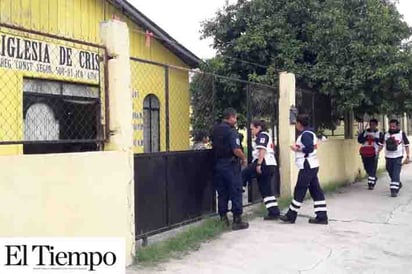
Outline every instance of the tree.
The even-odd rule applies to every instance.
[[[213,46],[221,57],[227,74],[268,84],[276,84],[278,71],[290,71],[296,74],[298,85],[302,87],[317,90],[332,97],[340,113],[353,109],[355,112],[364,111],[375,113],[387,111],[404,111],[412,108],[411,78],[411,46],[402,42],[410,38],[412,30],[403,20],[392,1],[372,0],[239,0],[237,4],[227,5],[221,10],[217,12],[216,17],[203,23],[203,37],[210,37],[214,39]],[[238,60],[244,60],[263,65],[258,66]]]
[[[238,113],[238,127],[243,129],[247,126],[248,102],[250,109],[250,118],[255,119],[266,119],[268,127],[274,127],[276,97],[275,88],[267,85],[242,80],[239,76],[228,71],[222,58],[217,57],[206,61],[200,68],[201,72],[195,73],[191,79],[190,89],[191,93],[192,113],[191,117],[192,121],[192,127],[194,131],[201,130],[208,130],[216,121],[221,120],[223,111],[226,107],[234,107]],[[250,95],[248,98],[248,91]]]
[[[192,114],[191,117],[193,130],[196,131],[200,130],[205,131],[210,131],[211,127],[219,120],[221,120],[223,110],[228,107],[234,107],[238,113],[238,126],[243,129],[246,125],[246,85],[242,83],[237,75],[230,75],[226,69],[222,59],[218,58],[212,58],[200,66],[201,72],[194,73],[191,79],[190,89],[191,93]]]

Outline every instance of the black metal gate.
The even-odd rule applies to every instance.
[[[250,161],[252,149],[252,138],[249,126],[252,119],[262,119],[266,121],[274,142],[278,144],[278,89],[272,86],[265,85],[205,72],[191,71],[186,69],[136,58],[131,58],[134,86],[141,89],[135,92],[145,94],[156,91],[162,99],[158,118],[162,134],[158,134],[159,149],[163,152],[136,154],[134,158],[135,168],[135,190],[136,234],[138,239],[146,237],[198,219],[204,215],[216,213],[216,196],[213,184],[213,159],[211,151],[193,151],[189,144],[190,137],[195,144],[195,132],[208,136],[212,128],[221,118],[223,110],[228,107],[234,107],[238,113],[238,127],[247,137],[247,151]],[[186,73],[190,82],[190,93],[191,113],[186,113],[180,109],[176,110],[176,106],[182,106],[181,101],[185,98],[178,96],[173,96],[185,89],[179,89],[178,77]],[[261,198],[256,182],[252,182],[248,190],[248,204],[260,202]],[[280,183],[279,172],[273,178],[273,189],[279,195]],[[188,148],[176,144],[186,143]],[[135,100],[144,98],[136,95]],[[142,127],[147,129],[146,124]],[[143,134],[144,138],[149,138]]]
[[[146,237],[198,219],[199,217],[210,214],[216,213],[216,200],[215,191],[213,185],[213,159],[211,150],[205,151],[165,152],[166,153],[135,154],[134,159],[135,199],[136,233],[138,239]]]

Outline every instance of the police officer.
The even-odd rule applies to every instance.
[[[271,183],[275,170],[277,164],[274,152],[274,145],[268,132],[264,121],[255,120],[251,123],[250,127],[252,134],[255,138],[252,163],[246,168],[242,172],[243,185],[246,185],[246,182],[250,182],[251,178],[257,178],[259,189],[265,205],[269,213],[264,218],[264,220],[278,220],[280,213],[277,201],[272,191]]]
[[[237,114],[235,110],[231,108],[229,108],[223,111],[223,122],[219,124],[213,129],[212,138],[212,146],[215,158],[215,185],[218,195],[218,210],[221,220],[227,225],[229,225],[229,221],[227,216],[229,199],[232,203],[233,222],[232,229],[234,230],[245,229],[249,226],[247,222],[242,221],[242,215],[243,211],[242,202],[242,190],[241,165],[246,165],[246,158],[240,147],[240,142],[238,133],[234,127],[237,121]]]
[[[385,146],[386,168],[388,172],[391,179],[390,188],[392,198],[393,197],[397,197],[402,184],[400,181],[400,176],[402,164],[402,161],[404,157],[404,149],[406,152],[406,156],[405,163],[409,163],[410,159],[409,141],[405,133],[399,129],[399,124],[398,120],[394,119],[389,122],[389,131],[385,134],[384,138],[385,142]]]
[[[319,161],[317,155],[317,145],[318,139],[312,128],[309,128],[309,117],[306,115],[299,115],[297,118],[296,128],[300,134],[295,144],[290,147],[295,152],[296,164],[299,169],[298,180],[295,187],[293,200],[286,215],[281,216],[280,218],[283,222],[290,223],[295,223],[297,216],[297,214],[304,200],[308,187],[311,196],[314,201],[314,209],[316,216],[315,218],[310,218],[308,223],[317,224],[328,224],[327,211],[325,197],[320,185],[318,177],[319,165]]]
[[[378,123],[376,119],[372,119],[368,122],[370,127],[362,132],[358,136],[358,142],[361,144],[360,153],[365,170],[368,175],[368,189],[373,190],[376,184],[377,180],[376,174],[377,170],[379,154],[383,148],[383,144],[384,134],[377,129]]]

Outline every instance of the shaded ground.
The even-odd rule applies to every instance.
[[[412,273],[412,165],[406,166],[402,172],[403,186],[398,198],[391,198],[389,194],[389,179],[386,174],[382,175],[375,190],[368,191],[365,182],[355,184],[327,197],[330,222],[329,226],[308,225],[306,216],[312,215],[312,205],[311,201],[306,201],[296,224],[292,225],[275,222],[265,222],[260,219],[253,220],[250,224],[250,229],[243,231],[225,233],[220,238],[208,243],[203,244],[199,251],[194,252],[184,257],[180,261],[175,259],[152,268],[133,267],[128,270],[126,274],[177,273],[183,273],[187,274],[200,273],[220,274],[241,273],[249,274],[256,273],[367,273]]]

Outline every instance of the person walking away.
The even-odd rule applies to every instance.
[[[240,148],[239,134],[234,127],[237,121],[237,114],[235,110],[230,108],[223,111],[223,121],[213,129],[212,138],[212,147],[215,159],[215,185],[218,195],[218,212],[222,221],[227,225],[229,225],[229,220],[227,216],[229,199],[232,203],[232,207],[233,219],[232,230],[247,229],[249,225],[248,223],[242,220],[243,207],[242,206],[242,192],[241,163],[244,167],[247,162],[244,154]]]
[[[274,145],[272,139],[267,131],[266,123],[263,121],[256,120],[251,122],[250,128],[255,141],[254,149],[252,153],[253,159],[250,165],[242,171],[242,178],[244,186],[254,178],[257,178],[259,190],[268,213],[264,218],[264,220],[278,220],[280,213],[277,200],[273,193],[271,183],[277,164],[274,151]]]
[[[318,139],[313,130],[309,126],[309,116],[301,114],[297,117],[296,128],[299,131],[299,135],[295,144],[291,145],[291,150],[295,152],[295,161],[299,171],[297,183],[295,187],[293,199],[286,214],[280,217],[281,220],[286,223],[295,223],[298,212],[302,204],[308,189],[314,202],[314,209],[316,216],[315,218],[310,218],[308,223],[315,224],[328,224],[327,208],[324,194],[321,188],[318,177],[319,167],[319,161],[317,155],[317,145]]]

